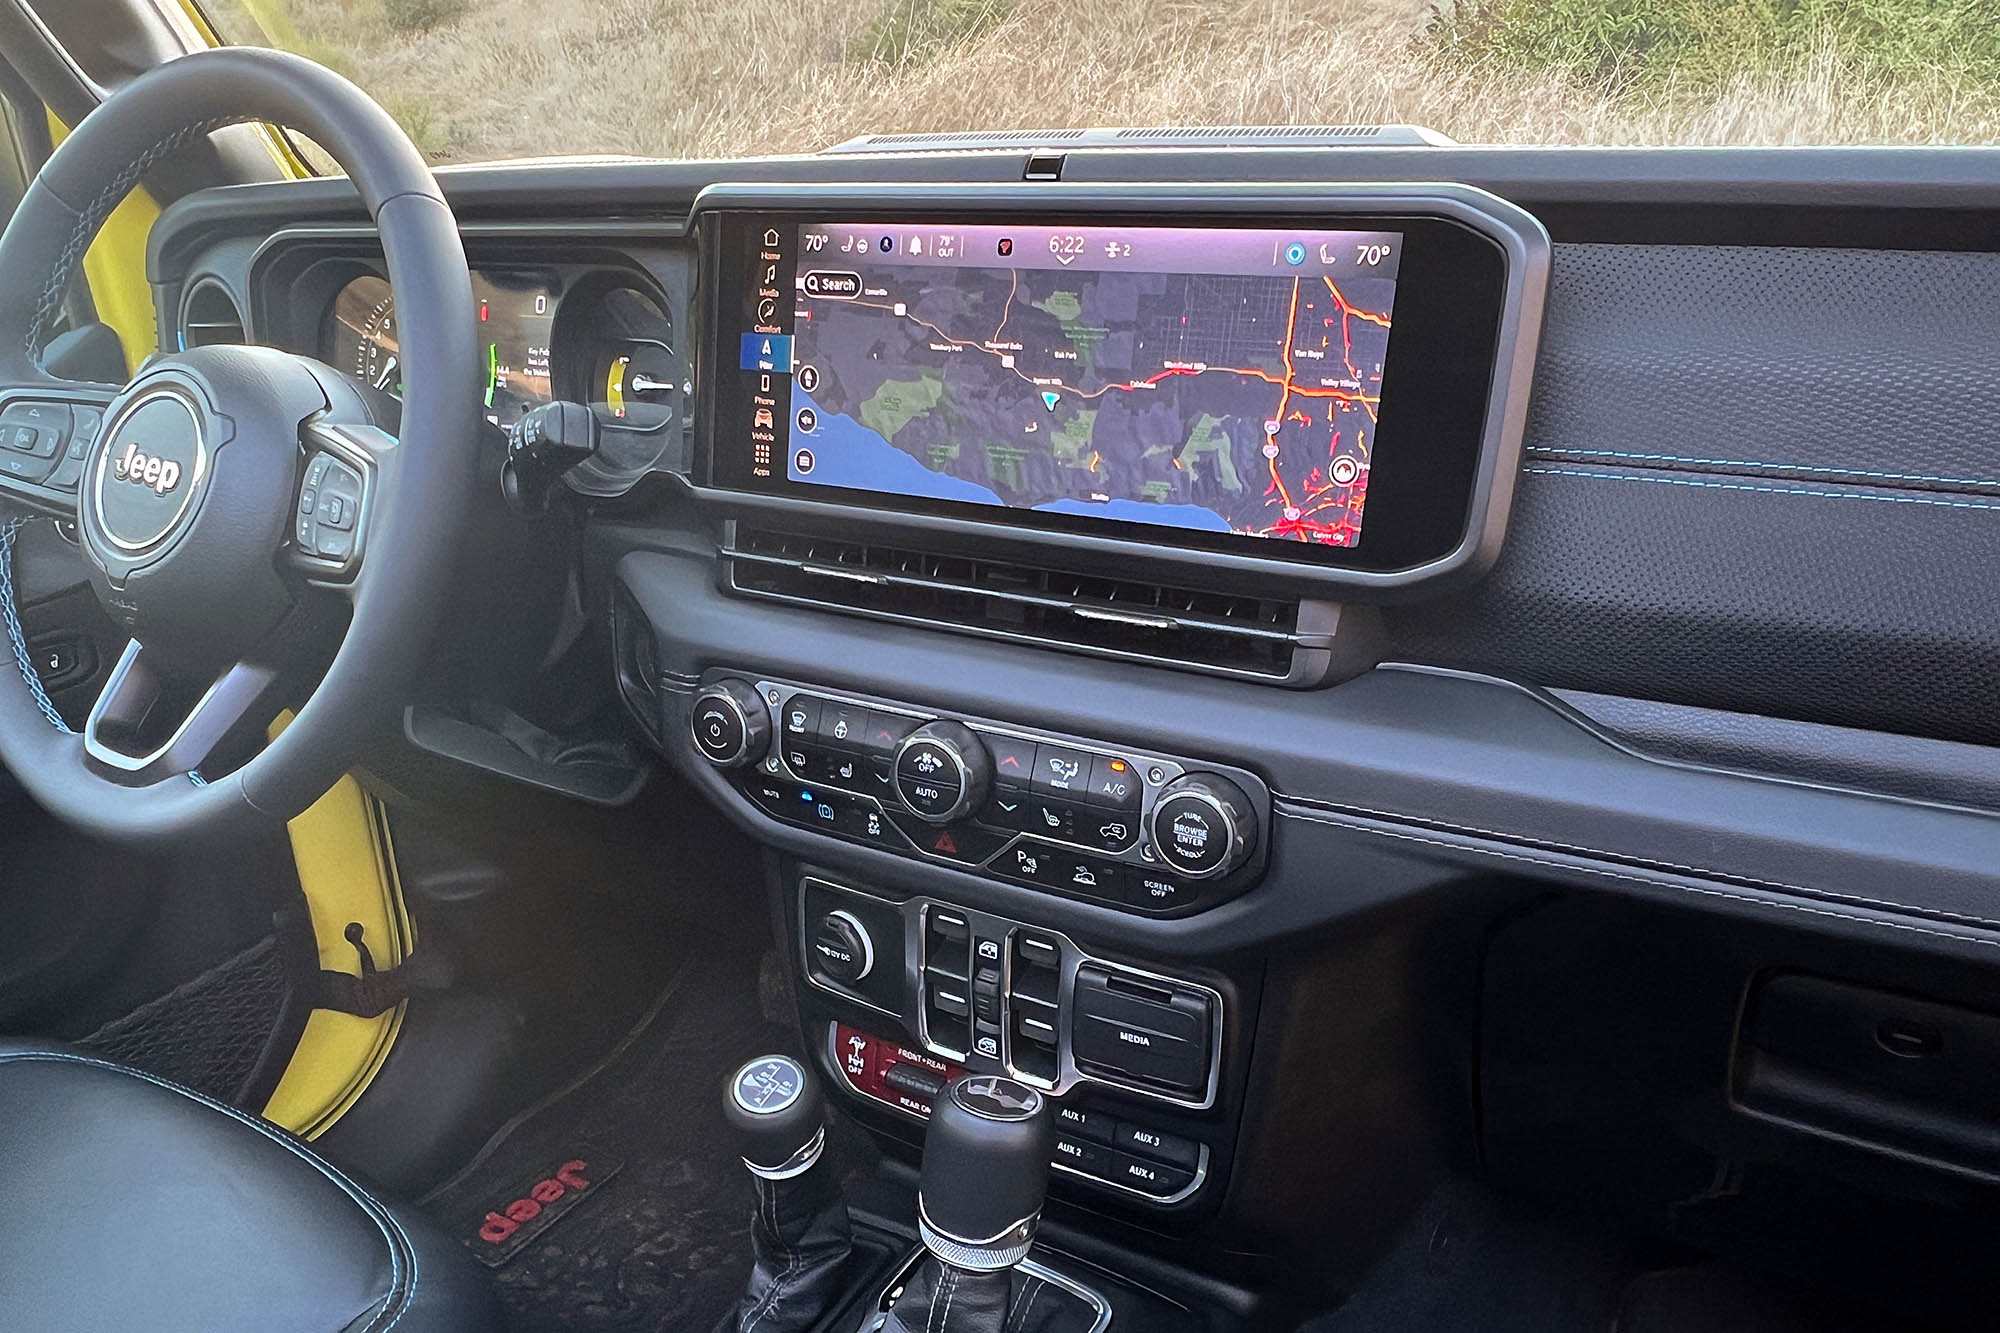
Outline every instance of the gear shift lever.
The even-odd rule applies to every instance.
[[[949,1265],[972,1272],[1010,1269],[1028,1254],[1044,1203],[1055,1136],[1054,1122],[1041,1093],[1007,1076],[976,1074],[956,1079],[936,1101],[925,1139],[918,1200],[920,1236],[928,1251]]]
[[[1046,1099],[1032,1087],[1003,1075],[973,1074],[954,1080],[936,1100],[925,1139],[918,1202],[919,1233],[928,1255],[894,1306],[882,1333],[998,1333],[1008,1322],[1015,1289],[1013,1268],[1029,1255],[1045,1198],[1056,1128]],[[1038,1329],[1067,1327],[1060,1302],[1050,1301],[1040,1318],[1025,1324],[1031,1300],[1023,1296],[1019,1325]]]
[[[758,1202],[751,1227],[756,1262],[738,1309],[723,1321],[718,1332],[800,1333],[817,1325],[843,1293],[843,1271],[852,1252],[849,1221],[838,1181],[821,1161],[825,1144],[824,1101],[818,1082],[803,1064],[784,1055],[769,1055],[747,1062],[730,1077],[723,1109],[746,1167],[751,1172]]]

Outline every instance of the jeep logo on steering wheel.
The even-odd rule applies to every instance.
[[[112,475],[115,480],[135,482],[149,487],[157,494],[163,496],[176,488],[182,476],[182,466],[173,460],[145,454],[134,444],[128,444],[123,453],[115,459]]]

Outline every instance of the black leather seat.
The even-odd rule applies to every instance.
[[[462,1247],[420,1218],[383,1204],[290,1136],[254,1118],[165,1081],[51,1045],[0,1044],[0,1329],[58,1333],[115,1330],[287,1333],[480,1333],[502,1325],[486,1276]]]

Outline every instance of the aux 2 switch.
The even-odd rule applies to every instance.
[[[719,768],[730,769],[742,767],[762,759],[768,747],[771,731],[769,712],[759,692],[747,682],[732,678],[719,681],[701,690],[694,701],[690,723],[694,743],[703,756]]]
[[[992,759],[984,744],[969,728],[954,722],[933,722],[917,728],[899,746],[893,766],[897,794],[909,811],[933,824],[947,824],[962,818],[983,805],[992,783]]]
[[[1189,774],[1165,786],[1154,807],[1150,822],[1153,841],[1164,863],[1183,876],[1198,879],[1222,875],[1244,864],[1254,851],[1257,829],[1256,814],[1248,796],[1235,784],[1213,774]]]

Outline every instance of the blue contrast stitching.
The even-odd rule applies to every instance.
[[[1532,467],[1522,469],[1527,474],[1564,476],[1587,479],[1775,494],[1811,498],[1824,498],[1989,511],[2000,510],[2000,504],[1966,500],[1950,500],[1921,496],[1803,489],[1788,487],[1658,476],[1639,476],[1617,473],[1595,472],[1572,468]]]
[[[390,1250],[392,1286],[387,1301],[393,1303],[402,1284],[402,1264],[398,1240],[410,1256],[410,1285],[389,1323],[380,1325],[381,1333],[393,1328],[413,1304],[419,1280],[417,1251],[403,1227],[384,1204],[298,1144],[256,1118],[177,1083],[146,1072],[87,1056],[58,1051],[0,1052],[0,1063],[34,1060],[82,1064],[151,1083],[225,1115],[250,1128],[312,1167],[356,1202],[377,1226]],[[371,1319],[363,1333],[373,1333],[390,1309],[386,1303],[384,1309]]]
[[[2000,488],[2000,479],[1954,477],[1792,463],[1716,458],[1699,458],[1660,453],[1645,453],[1603,449],[1578,449],[1532,446],[1526,451],[1532,456],[1553,458],[1576,457],[1613,458],[1637,462],[1670,463],[1694,466],[1717,466],[1755,468],[1830,476],[1850,476],[1892,481],[1915,481],[1939,484],[1990,487]]]
[[[70,734],[71,729],[51,701],[31,661],[18,609],[14,575],[14,557],[17,535],[29,519],[15,518],[0,526],[0,613],[18,670],[33,700],[46,719],[60,732]]]

